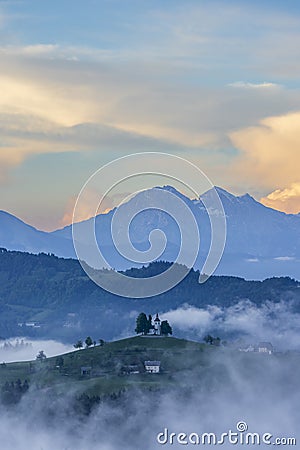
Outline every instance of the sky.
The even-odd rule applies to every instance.
[[[136,152],[165,152],[184,157],[199,166],[214,183],[239,196],[247,192],[266,205],[290,213],[298,213],[300,209],[300,5],[298,1],[232,1],[108,0],[77,2],[66,0],[48,2],[0,0],[0,209],[8,211],[40,229],[52,230],[69,224],[75,200],[83,184],[93,172],[113,159]]]

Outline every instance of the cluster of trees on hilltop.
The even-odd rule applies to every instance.
[[[150,330],[154,328],[152,324],[152,316],[150,315],[149,314],[148,319],[146,315],[144,312],[140,313],[136,320],[136,325],[135,332],[138,334],[142,333],[144,335],[149,334]],[[166,336],[170,334],[172,335],[172,328],[166,319],[161,322],[161,335]]]
[[[207,334],[203,339],[205,343],[211,345],[220,346],[221,344],[221,339],[218,337],[214,337],[209,334]],[[225,342],[224,343],[225,345]]]

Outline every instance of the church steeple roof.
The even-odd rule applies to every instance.
[[[158,314],[157,312],[156,317],[154,321],[155,322],[160,322],[160,320]]]

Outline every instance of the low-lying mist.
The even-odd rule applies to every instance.
[[[49,357],[69,352],[75,349],[70,345],[64,344],[60,342],[52,340],[36,340],[25,338],[19,338],[12,338],[0,341],[0,362],[26,361],[35,359],[39,351],[43,350],[47,357]]]
[[[181,336],[201,339],[205,334],[213,332],[219,335],[221,339],[236,340],[242,340],[246,343],[254,344],[263,341],[271,342],[276,349],[280,351],[291,350],[300,350],[300,314],[296,312],[294,302],[283,301],[276,303],[268,301],[259,306],[248,300],[243,300],[234,305],[229,307],[209,306],[205,308],[199,308],[186,304],[179,308],[171,310],[163,314],[162,317],[171,323],[176,333],[180,333]]]
[[[208,353],[206,364],[192,372],[184,371],[172,374],[169,387],[138,390],[133,387],[128,389],[116,398],[103,397],[94,407],[89,415],[85,415],[83,406],[78,400],[79,392],[70,387],[64,395],[53,389],[41,390],[32,385],[18,405],[7,407],[1,406],[0,436],[1,448],[8,450],[89,450],[150,450],[162,447],[169,448],[183,448],[175,439],[173,444],[160,445],[156,440],[157,435],[167,427],[169,433],[224,433],[230,429],[236,431],[236,422],[243,421],[247,423],[249,432],[270,433],[275,437],[294,437],[299,441],[300,405],[300,356],[296,353],[273,355],[243,354],[220,348]],[[264,445],[256,446],[248,445],[247,448],[260,448]],[[231,444],[225,444],[222,448],[231,449]],[[244,448],[245,446],[238,444],[233,448]],[[158,379],[162,375],[148,375]],[[191,444],[184,446],[193,448],[198,446]],[[197,445],[201,448],[210,448],[211,446]]]

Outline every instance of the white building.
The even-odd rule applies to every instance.
[[[147,373],[159,373],[160,371],[160,361],[145,361],[144,363],[145,369]]]
[[[258,344],[258,352],[261,353],[265,353],[271,355],[274,351],[274,349],[271,343],[267,342],[262,342]]]
[[[157,312],[156,317],[154,320],[154,334],[157,335],[161,335],[161,321],[158,315],[158,314]]]

